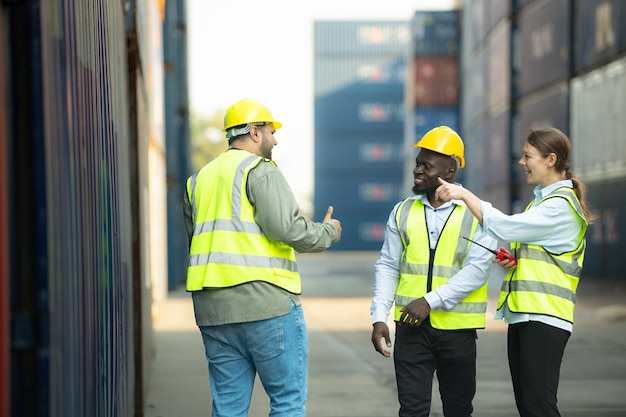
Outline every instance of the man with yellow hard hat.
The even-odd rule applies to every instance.
[[[469,242],[466,237],[494,250],[497,242],[486,234],[462,201],[453,200],[445,203],[435,198],[435,191],[439,186],[438,177],[453,183],[457,171],[465,165],[463,143],[459,135],[446,125],[428,131],[415,146],[419,151],[413,171],[414,180],[413,195],[397,203],[388,218],[384,242],[375,266],[374,293],[370,309],[373,326],[371,340],[376,351],[385,357],[390,357],[391,340],[387,320],[391,307],[395,324],[395,340],[393,352],[400,417],[426,417],[430,415],[433,376],[436,371],[445,417],[470,417],[473,410],[472,403],[476,388],[476,329],[484,328],[487,302],[487,281],[494,256],[488,251]]]
[[[256,374],[270,399],[270,415],[274,417],[304,417],[308,383],[308,340],[300,295],[302,289],[294,252],[321,252],[340,239],[342,229],[339,221],[332,218],[333,208],[329,207],[322,223],[316,223],[302,217],[289,185],[271,158],[272,149],[277,143],[273,133],[283,125],[276,121],[267,107],[255,99],[242,99],[228,108],[224,120],[224,131],[229,141],[229,149],[188,178],[184,202],[185,222],[190,240],[190,251],[185,289],[192,294],[195,318],[203,339],[209,372],[213,417],[247,417]]]

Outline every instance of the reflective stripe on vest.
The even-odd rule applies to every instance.
[[[262,280],[271,283],[294,293],[301,293],[301,282],[296,262],[294,250],[286,244],[268,239],[254,220],[254,209],[247,198],[246,185],[249,171],[258,165],[264,159],[245,151],[232,149],[224,153],[188,179],[187,190],[191,204],[194,227],[188,264],[186,286],[188,291],[196,291],[206,288],[228,287],[252,281]]]
[[[404,248],[400,263],[400,281],[396,292],[395,301],[394,320],[399,321],[402,308],[412,301],[423,296],[428,292],[430,255],[430,251],[425,209],[421,201],[406,199],[399,207],[396,214],[396,222]],[[458,205],[453,210],[446,222],[436,246],[431,279],[433,290],[444,284],[461,269],[469,248],[469,242],[463,236],[473,239],[478,222],[471,212],[464,206]],[[431,310],[430,315],[431,325],[435,328],[445,330],[484,328],[487,303],[487,283],[474,291],[450,310]],[[410,245],[412,241],[419,243]]]
[[[498,304],[499,309],[506,302],[510,311],[518,313],[543,314],[573,322],[577,288],[582,269],[586,245],[585,236],[587,228],[587,223],[582,211],[580,203],[572,189],[567,187],[562,187],[549,194],[537,203],[540,204],[549,198],[564,198],[568,201],[573,212],[577,214],[582,226],[579,234],[576,238],[579,245],[575,250],[561,254],[551,254],[540,245],[512,243],[511,248],[518,261],[517,267],[507,273],[503,282]],[[526,207],[526,211],[532,206],[532,202]]]

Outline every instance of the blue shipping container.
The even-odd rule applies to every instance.
[[[322,55],[336,55],[344,57],[348,54],[359,55],[357,54],[378,53],[389,54],[394,53],[407,54],[410,40],[409,20],[405,21],[314,21],[314,53],[316,58]]]
[[[328,251],[378,251],[381,249],[385,234],[386,223],[391,207],[388,211],[362,216],[343,212],[340,214],[336,212],[341,220],[342,224],[342,236],[340,241],[330,247]]]
[[[366,171],[380,173],[388,173],[392,175],[400,175],[403,158],[404,143],[402,133],[390,134],[384,131],[377,134],[366,133],[358,134],[316,135],[314,144],[315,152],[315,172],[347,173]]]
[[[320,132],[352,132],[373,131],[402,132],[404,127],[404,111],[403,96],[393,92],[381,93],[376,95],[359,93],[352,91],[345,90],[316,99],[314,105],[314,126],[316,134]]]
[[[331,172],[316,172],[314,184],[314,205],[316,212],[324,212],[329,205],[333,206],[338,217],[341,218],[340,213],[349,212],[363,215],[390,210],[394,203],[406,194],[402,177],[398,174],[395,178],[383,177],[374,172],[361,171],[347,175],[337,175]]]
[[[450,11],[417,11],[414,16],[411,22],[411,34],[412,38],[411,51],[413,56],[424,55],[457,55],[459,52],[460,41],[459,30],[459,12],[455,10]]]
[[[414,130],[416,142],[426,133],[433,128],[440,126],[447,126],[454,130],[460,134],[460,112],[459,107],[425,107],[421,106],[413,108],[413,118]]]
[[[334,56],[316,58],[314,64],[314,96],[319,97],[341,90],[348,90],[356,92],[371,94],[388,93],[394,92],[400,96],[403,94],[406,74],[406,59],[387,55],[372,55],[353,57]]]

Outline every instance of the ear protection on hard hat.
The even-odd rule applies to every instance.
[[[275,121],[269,109],[264,105],[255,99],[248,98],[243,99],[232,105],[226,111],[224,121],[224,127],[222,131],[227,133],[228,138],[241,135],[249,132],[250,127],[247,125],[258,124],[273,124],[274,129],[279,129],[283,124]],[[233,129],[237,127],[242,127],[239,129]]]
[[[465,164],[464,157],[464,145],[462,140],[456,132],[447,126],[439,126],[428,131],[413,147],[426,149],[452,157],[459,161],[459,168],[463,168]]]

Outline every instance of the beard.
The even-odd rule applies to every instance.
[[[440,185],[438,184],[434,186],[421,186],[415,185],[412,187],[412,191],[415,195],[422,194],[434,194],[437,189]]]
[[[264,136],[262,136],[261,151],[262,156],[267,159],[272,159],[272,152],[273,146],[266,140]]]

